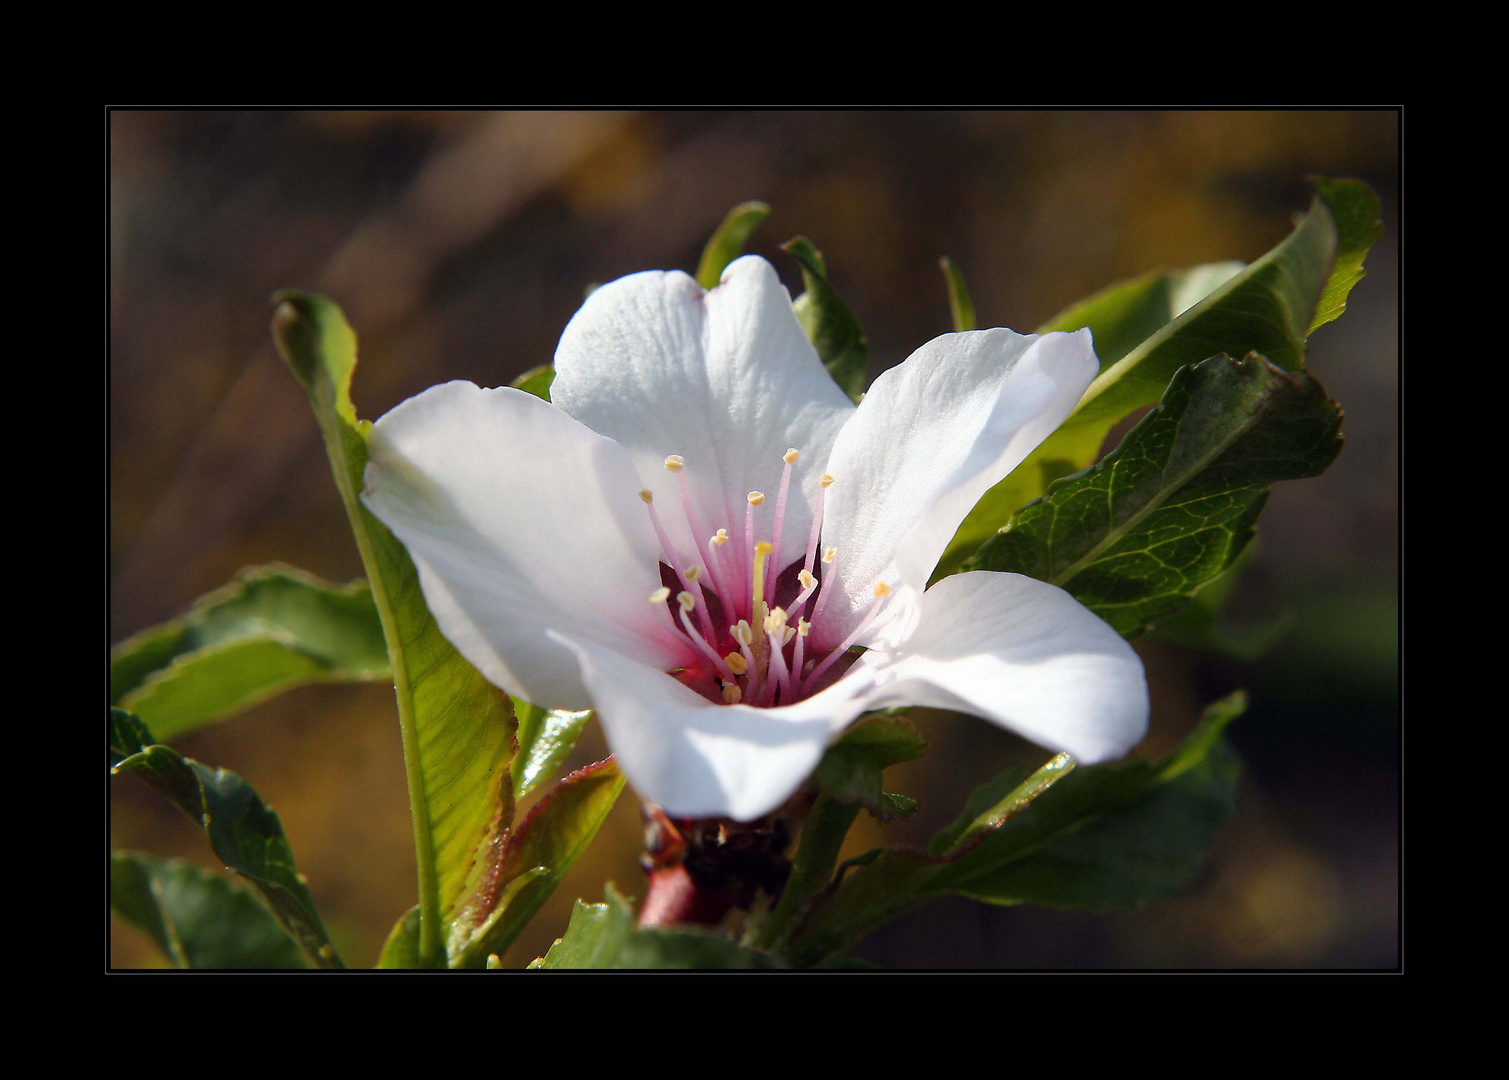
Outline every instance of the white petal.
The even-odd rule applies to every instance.
[[[920,624],[911,639],[894,654],[866,653],[860,665],[873,671],[881,685],[865,702],[870,709],[899,704],[920,704],[976,714],[1050,749],[1069,753],[1089,764],[1124,756],[1146,733],[1149,705],[1143,665],[1131,647],[1109,626],[1061,589],[1024,576],[980,571],[955,575],[936,583],[923,597]]]
[[[747,822],[774,810],[794,794],[819,763],[829,739],[865,709],[863,696],[873,683],[867,672],[854,672],[817,695],[789,706],[765,709],[712,703],[664,672],[596,643],[563,635],[553,635],[575,651],[618,765],[642,797],[660,804],[673,817],[725,816]]]
[[[872,602],[872,587],[882,579],[896,589],[894,604],[912,607],[961,521],[990,487],[1002,479],[1067,417],[1098,370],[1089,330],[1024,336],[1002,328],[941,336],[923,346],[904,363],[881,374],[839,436],[827,469],[838,479],[827,494],[822,544],[839,548],[835,569],[841,590],[832,597],[821,627],[815,627],[819,645],[831,645],[848,633]],[[867,635],[866,642],[897,643],[912,629],[915,619],[892,620],[882,636]]]
[[[677,483],[662,467],[666,455],[685,457],[685,477],[707,530],[743,534],[747,491],[765,491],[761,538],[768,538],[786,449],[799,448],[787,521],[785,553],[805,548],[816,487],[839,428],[855,408],[829,376],[795,318],[787,292],[767,261],[747,255],[726,267],[720,285],[707,293],[682,272],[645,272],[620,279],[596,289],[567,326],[556,353],[552,401],[587,426],[618,441],[631,452],[645,484],[654,492],[670,537],[685,553],[691,536],[678,507]],[[708,537],[698,537],[697,550],[700,556]]]
[[[544,401],[512,388],[484,389],[459,381],[437,386],[399,405],[376,422],[370,436],[363,502],[403,541],[416,565],[427,604],[446,638],[495,685],[542,706],[579,709],[591,705],[574,656],[546,635],[551,628],[614,647],[638,659],[670,669],[692,656],[664,605],[649,605],[645,598],[660,586],[657,542],[637,492],[639,485],[626,452]]]

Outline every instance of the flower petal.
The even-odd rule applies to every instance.
[[[592,704],[573,655],[546,635],[551,628],[610,646],[643,661],[669,669],[693,656],[664,605],[648,605],[645,598],[659,586],[658,544],[637,493],[634,469],[625,451],[542,400],[511,388],[485,389],[458,381],[436,386],[402,403],[377,421],[370,435],[363,502],[405,544],[418,570],[426,601],[444,636],[495,685],[542,706],[578,709]]]
[[[878,638],[872,633],[864,642],[898,643],[915,624],[917,598],[962,520],[986,491],[1010,472],[1069,415],[1098,369],[1089,330],[1023,336],[1002,328],[940,336],[879,377],[837,439],[828,469],[837,479],[827,495],[822,544],[837,547],[836,575],[842,593],[833,596],[823,626],[814,628],[822,647],[844,638],[872,603],[872,586],[883,579],[896,590],[892,603],[912,608],[910,618],[892,619]]]
[[[871,669],[880,685],[865,703],[869,709],[899,704],[921,704],[979,715],[1048,748],[1069,753],[1086,764],[1124,756],[1146,733],[1149,705],[1143,665],[1133,650],[1112,628],[1060,588],[1021,575],[980,571],[946,577],[924,593],[920,623],[914,635],[895,654],[866,653],[859,666]]]
[[[727,816],[744,822],[758,818],[782,805],[816,768],[831,737],[867,708],[862,697],[873,683],[867,672],[852,673],[819,694],[789,706],[770,708],[715,704],[658,669],[595,642],[554,633],[552,637],[574,650],[619,766],[642,797],[655,802],[675,817]]]
[[[803,452],[795,468],[785,535],[798,538],[786,550],[805,546],[817,484],[838,431],[854,407],[828,374],[793,315],[790,298],[769,263],[749,255],[729,264],[718,287],[706,292],[682,272],[645,272],[614,281],[594,291],[567,326],[556,353],[552,400],[576,419],[625,446],[660,505],[678,505],[677,483],[662,467],[667,454],[685,457],[685,476],[705,528],[742,532],[748,490],[760,490],[772,495],[762,510],[767,537],[786,449],[793,446]],[[681,513],[661,511],[669,534],[684,553],[690,550],[690,532]],[[698,563],[708,537],[698,537]]]

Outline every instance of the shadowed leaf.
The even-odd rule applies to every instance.
[[[278,817],[243,779],[227,770],[209,767],[152,741],[150,732],[133,716],[113,707],[110,711],[111,775],[135,774],[170,799],[204,830],[213,850],[226,866],[242,876],[260,892],[277,918],[307,956],[319,967],[342,967],[317,914],[305,880],[298,871]]]
[[[112,853],[110,896],[114,911],[149,936],[177,968],[217,970],[302,969],[308,966],[298,946],[268,910],[251,893],[221,876],[179,859],[164,859],[139,852],[117,852]]]

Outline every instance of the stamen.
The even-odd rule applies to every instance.
[[[645,489],[640,491],[640,497],[645,502],[654,530],[661,545],[664,560],[680,577],[680,568],[681,562],[666,532],[653,502],[653,494]]]
[[[671,592],[669,588],[663,586],[650,593],[647,599],[648,603],[655,605],[664,603],[669,599]]]
[[[798,578],[804,590],[793,600],[788,611],[788,617],[795,616],[800,616],[808,599],[818,586],[818,580],[807,570],[799,571]]]
[[[812,615],[812,623],[819,621],[835,589],[836,576],[834,571],[826,571],[823,580],[825,585],[819,596]],[[837,548],[831,546],[823,552],[822,561],[825,565],[832,566],[836,560]]]
[[[813,568],[819,540],[824,511],[826,490],[836,480],[830,473],[824,473],[819,479],[819,490],[815,507],[813,521],[810,533],[804,566],[810,572]]]
[[[881,610],[885,606],[884,601],[893,591],[886,582],[877,582],[873,591],[876,598],[866,615],[850,634],[821,661],[805,679],[803,683],[803,692],[808,691],[828,668],[847,652],[857,639],[868,630]]]
[[[739,686],[735,684],[728,684],[723,687],[722,694],[725,703],[731,705],[740,703],[742,696],[742,692]]]
[[[743,656],[737,651],[732,651],[726,654],[724,658],[732,672],[737,676],[743,675],[747,670],[747,663]]]
[[[711,576],[713,586],[723,607],[725,616],[730,617],[737,615],[729,588],[729,574],[720,548],[730,540],[724,528],[708,540],[709,569],[716,571]]]
[[[708,535],[690,493],[687,480],[682,467],[684,463],[680,455],[672,455],[666,459],[666,468],[676,475],[678,490],[686,522],[690,530],[694,546],[693,557],[695,557],[696,537]],[[708,571],[716,589],[719,585],[716,568],[709,562]],[[709,624],[708,633],[712,637],[712,632]]]
[[[760,684],[759,669],[751,647],[754,637],[752,629],[748,622],[742,619],[735,625],[730,627],[730,633],[739,644],[741,655],[745,662],[748,679],[747,694],[752,702],[757,700],[757,692]]]
[[[691,596],[697,610],[702,627],[707,639],[712,640],[716,639],[711,618],[699,580],[702,572],[700,567],[694,564],[688,567],[682,575],[683,583],[687,585],[689,591],[679,594],[683,596]]]
[[[774,593],[778,577],[783,567],[781,561],[784,521],[791,479],[792,467],[799,457],[799,451],[795,448],[789,448],[783,456],[785,464],[778,494],[773,527],[773,540],[772,571],[766,583],[765,598],[767,606],[773,605],[775,601]]]
[[[797,696],[799,688],[804,660],[804,646],[811,629],[811,623],[804,619],[799,619],[796,626],[796,643],[787,684],[789,697],[794,700]]]
[[[702,571],[700,566],[694,564],[686,568],[685,575],[688,582],[695,582],[700,578]]]
[[[786,614],[780,607],[772,609],[764,622],[764,628],[770,643],[770,669],[766,688],[760,697],[763,704],[774,704],[777,687],[784,689],[789,704],[790,690],[790,674],[785,661],[783,651],[783,635],[786,628]]]
[[[677,595],[679,610],[679,621],[687,635],[703,654],[709,658],[724,680],[730,682],[734,681],[734,675],[725,661],[692,626],[687,618],[687,614],[694,608],[695,600],[690,593],[683,591]]]

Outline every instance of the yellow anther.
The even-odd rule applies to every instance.
[[[719,547],[728,542],[730,538],[727,533],[727,529],[720,528],[713,538],[711,538],[713,543]]]
[[[653,502],[653,493],[648,489],[641,489],[638,494],[643,502],[648,505]]]
[[[764,628],[767,634],[779,634],[786,626],[786,613],[781,607],[776,607],[769,612],[764,621]]]
[[[748,665],[742,654],[736,651],[732,651],[723,658],[732,672],[737,676],[743,675],[747,670]]]
[[[823,552],[822,561],[825,564],[831,564],[835,560],[837,553],[837,547],[829,547]]]
[[[815,587],[816,583],[815,577],[808,570],[804,569],[798,573],[798,578],[800,583],[804,589],[811,589]]]
[[[690,613],[695,606],[695,600],[692,594],[686,591],[682,591],[677,594],[677,602],[684,612]]]
[[[692,565],[687,567],[684,573],[685,579],[689,582],[695,582],[701,577],[702,573],[701,567],[697,565]]]
[[[811,627],[810,621],[803,619],[799,619],[797,626],[797,633],[803,637],[805,637],[810,633]]]
[[[684,458],[680,455],[668,455],[664,461],[664,467],[669,471],[675,473],[681,471],[684,466]]]
[[[781,643],[782,647],[789,643],[796,634],[796,628],[787,626],[781,638]]]
[[[722,694],[725,703],[732,705],[740,702],[742,698],[742,692],[739,686],[732,684],[728,684],[723,687]]]
[[[731,634],[738,643],[742,645],[750,645],[753,640],[753,634],[752,629],[746,620],[740,619],[738,623],[730,628]]]
[[[824,473],[819,479],[820,484],[824,489],[834,483],[835,477],[828,473]]]
[[[882,581],[877,583],[874,587],[873,591],[874,595],[878,600],[891,594],[892,590],[888,584]]]
[[[647,599],[649,604],[662,604],[670,597],[671,591],[668,587],[663,586],[650,594]]]
[[[757,506],[761,505],[765,498],[764,493],[757,491],[750,491],[746,497],[750,505]]]
[[[799,457],[799,450],[795,448],[789,448],[782,457],[786,464],[795,464]]]

